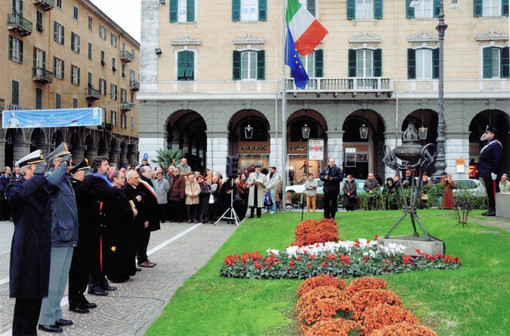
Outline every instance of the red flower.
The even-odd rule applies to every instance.
[[[297,260],[298,262],[301,258],[301,256],[297,256]]]
[[[296,260],[291,260],[289,263],[290,268],[293,268],[295,261]]]
[[[256,259],[254,262],[254,264],[257,270],[258,269],[259,269],[263,267]]]
[[[337,257],[336,255],[332,254],[326,254],[326,260],[328,261],[332,259],[336,261]]]
[[[349,256],[341,255],[340,257],[342,265],[345,265],[346,263],[350,263],[350,258]]]
[[[412,257],[408,255],[404,255],[403,257],[402,255],[402,258],[407,268],[409,262],[412,261]]]
[[[380,235],[376,234],[373,240],[376,241],[377,241],[377,240],[379,236]]]
[[[370,260],[369,256],[366,256],[362,259],[366,262],[368,262],[369,258]]]
[[[311,255],[309,258],[310,261],[314,260],[316,257],[315,255]]]
[[[322,261],[321,266],[326,267],[329,265],[325,262],[323,262]]]
[[[360,246],[360,242],[357,240],[355,240],[355,242],[354,246],[356,246],[356,247]]]

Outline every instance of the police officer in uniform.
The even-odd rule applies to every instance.
[[[10,289],[9,294],[11,298],[16,298],[13,322],[13,335],[38,335],[36,330],[42,299],[48,295],[48,288],[50,268],[51,234],[51,211],[50,198],[48,190],[48,183],[44,175],[46,165],[41,154],[41,150],[36,150],[18,161],[16,165],[21,168],[21,174],[24,178],[24,182],[14,179],[6,186],[6,197],[11,206],[13,219],[15,227],[11,248],[10,269]]]
[[[484,134],[482,135],[481,140],[487,142],[480,152],[478,169],[480,179],[482,179],[485,185],[489,200],[489,208],[487,212],[482,213],[483,216],[495,216],[496,212],[495,201],[495,193],[499,191],[499,181],[501,177],[501,163],[503,146],[495,137],[497,130],[493,127],[487,126]]]

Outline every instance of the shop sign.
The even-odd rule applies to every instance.
[[[322,139],[309,139],[308,142],[308,160],[317,160],[322,161],[324,158],[324,140]]]
[[[238,153],[241,154],[265,154],[269,153],[269,144],[265,142],[239,142],[238,147]]]
[[[288,153],[297,154],[304,154],[306,155],[308,148],[307,149],[307,144],[302,142],[289,142],[288,145]]]

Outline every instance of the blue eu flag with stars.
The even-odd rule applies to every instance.
[[[294,40],[291,33],[288,28],[287,35],[286,51],[285,63],[291,68],[293,72],[294,80],[295,84],[298,88],[303,89],[306,87],[309,78],[304,68],[298,52],[295,45]]]

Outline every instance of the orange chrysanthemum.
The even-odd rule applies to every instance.
[[[322,320],[318,322],[303,333],[303,336],[354,336],[363,335],[363,327],[356,322],[355,321],[339,318],[337,319],[330,319]]]
[[[380,305],[373,307],[368,308],[361,314],[359,322],[366,328],[366,332],[368,333],[386,326],[392,325],[397,323],[406,322],[414,324],[419,324],[418,318],[413,314],[404,308],[403,307],[393,306],[386,304],[380,304]]]
[[[301,296],[306,293],[318,287],[325,286],[332,286],[338,288],[342,290],[347,286],[346,282],[342,279],[332,275],[322,274],[321,275],[315,276],[307,279],[299,286],[298,291],[298,296]]]
[[[350,319],[354,310],[354,306],[350,302],[336,298],[324,298],[311,303],[304,307],[302,309],[299,314],[298,319],[300,325],[303,332],[307,331],[318,322],[326,319],[343,318]]]
[[[329,298],[337,299],[342,301],[346,301],[350,302],[349,298],[342,292],[339,288],[331,286],[322,286],[315,288],[304,294],[298,299],[296,306],[296,311],[299,312],[306,306],[319,300]]]
[[[351,297],[351,300],[354,305],[356,310],[354,316],[355,319],[359,319],[364,311],[369,308],[377,306],[381,304],[385,304],[403,307],[402,303],[400,299],[394,292],[386,290],[376,289],[371,290],[363,290],[358,292]]]
[[[350,297],[356,293],[362,290],[375,289],[388,289],[388,285],[386,281],[382,279],[376,278],[366,277],[362,277],[364,278],[359,278],[354,280],[350,283],[348,285],[343,291]]]
[[[377,330],[373,331],[369,336],[399,336],[403,335],[408,336],[437,336],[436,332],[429,328],[421,325],[414,324],[403,322],[404,323],[399,323],[387,326]]]

